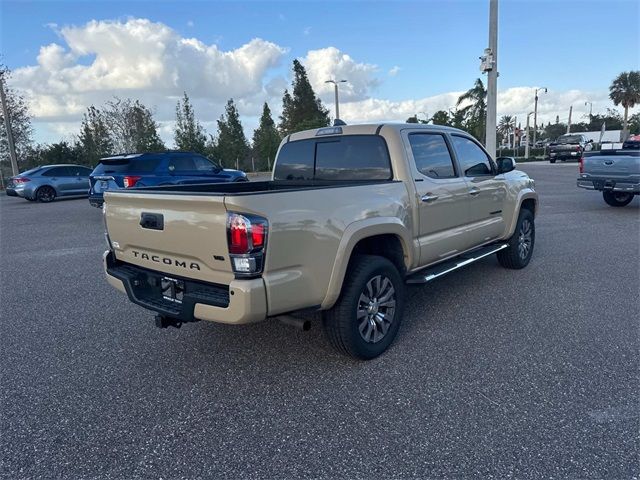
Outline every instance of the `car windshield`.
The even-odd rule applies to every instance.
[[[566,135],[558,138],[557,142],[560,143],[564,144],[571,143],[580,143],[581,139],[581,136],[577,135]]]

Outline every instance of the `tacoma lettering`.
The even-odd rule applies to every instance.
[[[144,260],[152,261],[158,263],[162,263],[166,265],[172,265],[186,269],[195,270],[201,270],[199,264],[195,262],[190,262],[187,266],[187,262],[174,259],[167,257],[161,257],[158,255],[150,255],[146,253],[133,250],[132,249],[132,253],[135,258],[140,258]]]

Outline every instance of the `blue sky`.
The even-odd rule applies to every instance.
[[[132,19],[142,19],[167,27],[180,39],[194,38],[206,46],[214,45],[222,52],[233,52],[257,37],[276,45],[284,52],[260,72],[263,87],[271,80],[287,77],[292,58],[306,58],[309,53],[333,47],[353,60],[354,65],[368,65],[360,85],[353,85],[360,92],[344,99],[354,102],[352,112],[364,120],[375,117],[362,110],[375,109],[378,104],[362,103],[367,98],[382,102],[395,102],[389,111],[402,116],[407,109],[419,108],[422,98],[426,109],[436,108],[438,102],[425,99],[466,90],[480,74],[478,57],[487,43],[488,0],[451,1],[393,2],[352,1],[296,2],[174,2],[170,1],[112,2],[102,1],[70,2],[62,1],[36,2],[3,0],[2,5],[2,60],[14,71],[37,65],[41,47],[56,42],[66,54],[73,51],[64,28],[81,28],[91,21],[125,23]],[[640,2],[634,0],[574,1],[531,1],[501,0],[499,20],[499,89],[506,92],[514,88],[511,96],[528,95],[526,88],[545,85],[556,95],[554,109],[565,111],[561,101],[584,104],[582,98],[594,100],[594,107],[605,109],[607,89],[612,79],[621,71],[640,68]],[[72,124],[78,120],[78,111],[47,110],[42,99],[36,115],[42,123],[40,137],[47,140],[65,128],[51,129],[53,122]],[[36,82],[45,77],[24,74],[14,75],[14,87],[26,89],[33,96],[48,94]],[[89,66],[97,59],[95,52],[76,53],[60,67]],[[261,103],[256,89],[247,89],[247,122],[251,124],[256,115],[250,103]],[[502,111],[512,113],[529,110],[526,102],[515,105],[512,97],[505,97]],[[217,101],[206,105],[204,97],[199,103],[214,115],[203,120],[211,122],[219,115]],[[78,93],[69,103],[88,101],[91,97]],[[156,85],[151,79],[142,90],[147,95]],[[266,101],[277,102],[275,93],[263,93]],[[161,105],[155,105],[159,113],[171,110]],[[162,96],[154,96],[153,101],[163,105]],[[321,92],[331,107],[329,92]],[[66,97],[75,94],[70,85]],[[176,92],[168,92],[166,99],[173,98]],[[119,88],[113,88],[114,93],[123,94]],[[112,47],[126,49],[126,44]]]

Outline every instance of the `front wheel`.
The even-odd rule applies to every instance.
[[[616,207],[623,207],[629,204],[633,199],[634,194],[623,192],[619,192],[603,191],[603,197],[606,203],[611,206]]]
[[[511,269],[520,269],[526,267],[530,261],[533,251],[535,240],[535,233],[534,214],[529,210],[523,208],[520,212],[514,233],[508,242],[508,247],[498,252],[497,257],[499,262],[503,267]]]
[[[38,202],[44,203],[48,203],[54,200],[56,196],[56,191],[52,187],[48,186],[42,186],[37,190],[36,194],[36,198]]]
[[[323,324],[326,335],[334,348],[341,353],[355,358],[367,360],[379,356],[390,346],[398,331],[403,316],[405,285],[397,268],[387,258],[370,255],[357,255],[351,261],[344,282],[341,294],[335,305],[323,315]]]
[[[556,159],[550,159],[550,163],[553,164],[556,162]]]

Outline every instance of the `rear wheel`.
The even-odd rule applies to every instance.
[[[358,255],[351,260],[345,279],[340,297],[332,309],[324,313],[323,318],[324,329],[331,344],[338,352],[360,359],[372,359],[383,353],[390,345],[398,332],[403,312],[405,285],[397,268],[387,258],[370,255]]]
[[[623,192],[619,192],[603,191],[603,197],[606,203],[611,206],[616,207],[622,207],[628,205],[633,199],[634,194]]]
[[[48,186],[42,186],[37,190],[36,194],[36,198],[39,202],[44,203],[48,203],[54,200],[56,196],[56,192],[52,187]]]
[[[550,158],[550,163],[553,164],[556,162],[556,159],[552,158],[551,160]]]
[[[534,217],[531,211],[523,208],[520,212],[516,226],[516,230],[508,242],[508,247],[498,252],[497,257],[499,262],[503,267],[511,269],[520,269],[526,267],[530,261],[533,251],[535,240],[535,230]]]

